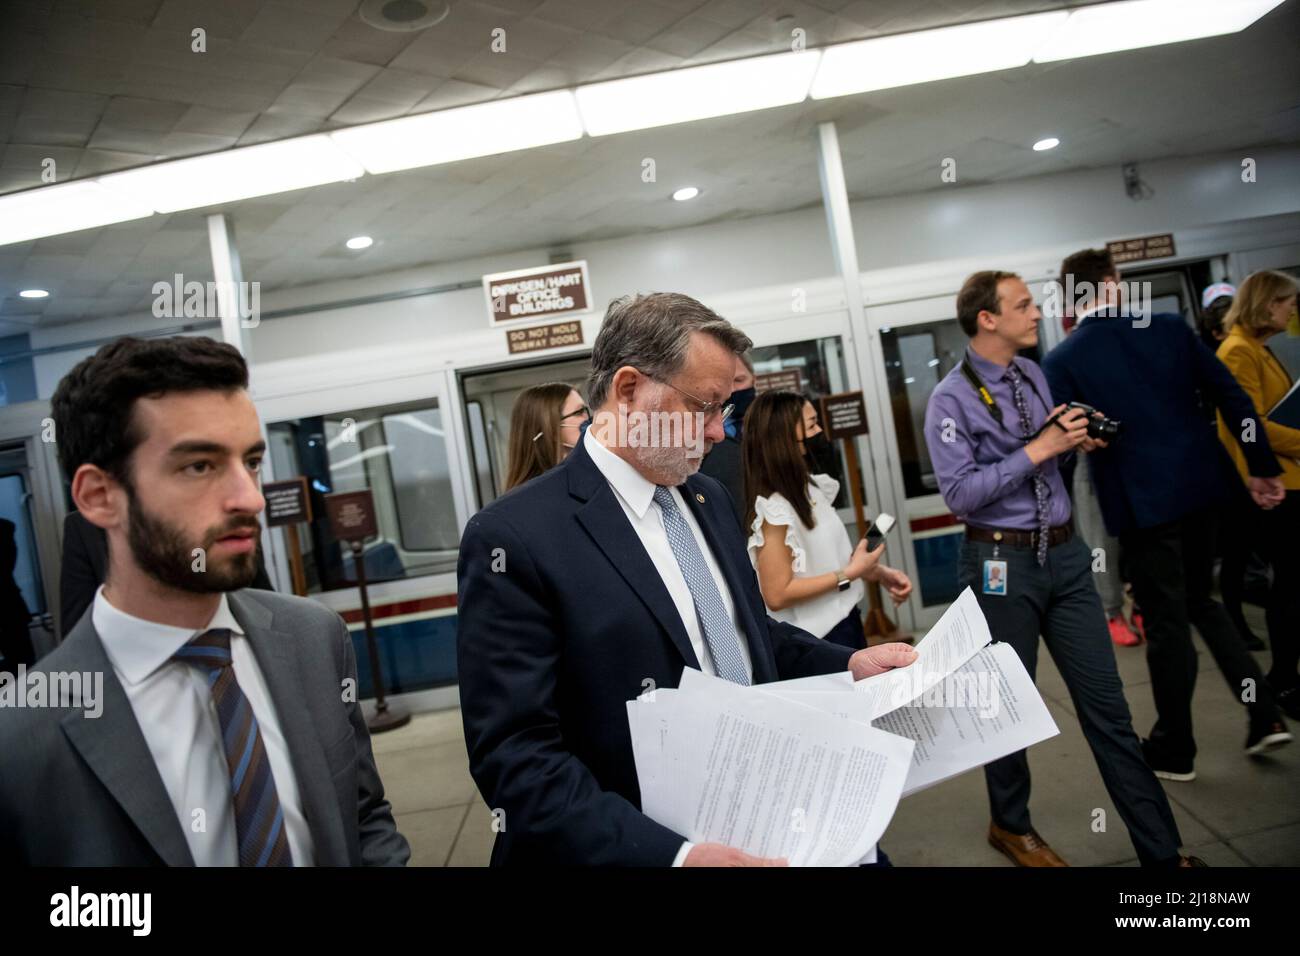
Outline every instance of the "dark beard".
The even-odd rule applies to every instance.
[[[129,506],[128,542],[135,561],[140,569],[164,585],[192,593],[222,593],[248,587],[255,578],[257,570],[257,547],[245,554],[232,555],[222,564],[214,563],[211,548],[218,539],[236,530],[261,528],[257,518],[249,516],[209,530],[201,543],[189,544],[178,529],[148,514],[132,491],[128,490]],[[206,556],[206,571],[193,571],[194,558],[193,549],[202,547]]]

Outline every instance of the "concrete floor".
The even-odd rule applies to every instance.
[[[1247,758],[1242,751],[1247,731],[1245,712],[1229,690],[1205,648],[1198,643],[1200,670],[1194,706],[1198,746],[1197,779],[1189,784],[1163,781],[1188,852],[1198,854],[1212,866],[1300,866],[1300,740],[1261,758]],[[375,756],[400,829],[412,845],[412,866],[485,866],[494,837],[490,816],[469,775],[459,710],[449,710],[416,716],[407,727],[374,738]],[[1062,733],[1030,750],[1034,789],[1031,805],[1035,828],[1071,865],[1137,865],[1125,828],[1107,795],[1074,715],[1064,684],[1045,649],[1040,654],[1038,686]],[[923,866],[1011,866],[985,842],[989,812],[982,774],[975,771],[903,800],[882,842],[896,864]],[[1155,718],[1143,648],[1115,648],[1138,735],[1144,735]],[[1257,633],[1265,633],[1261,612],[1248,605],[1246,613]],[[1097,807],[1105,811],[1105,831],[1092,830]],[[1267,671],[1268,652],[1255,655]]]

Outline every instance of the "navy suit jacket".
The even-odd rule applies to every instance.
[[[684,667],[700,667],[681,618],[655,567],[609,485],[579,441],[564,463],[495,501],[469,520],[459,553],[458,662],[461,706],[472,775],[490,809],[504,812],[492,854],[492,865],[670,865],[685,839],[642,814],[625,704],[649,688],[677,687]],[[755,684],[845,670],[851,652],[768,617],[727,492],[713,479],[697,474],[680,487],[728,584],[751,657]]]
[[[1223,363],[1204,345],[1180,315],[1152,314],[1149,326],[1135,326],[1132,316],[1102,312],[1086,318],[1042,363],[1055,403],[1081,401],[1122,422],[1122,432],[1108,447],[1087,454],[1106,529],[1113,535],[1164,524],[1228,499],[1240,483],[1215,430],[1199,407],[1198,396],[1210,400],[1231,423],[1256,416],[1253,403]],[[1241,442],[1252,475],[1269,478],[1281,472],[1261,425],[1256,425],[1254,442]]]

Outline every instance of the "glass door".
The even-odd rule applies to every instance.
[[[872,374],[862,374],[847,312],[801,315],[796,323],[787,318],[756,323],[741,322],[742,329],[754,340],[753,356],[756,375],[798,372],[800,391],[815,402],[826,395],[861,390],[867,403],[880,402]],[[886,561],[917,579],[909,537],[893,491],[892,470],[883,437],[872,434],[854,439],[860,466],[861,488],[865,514],[869,519],[884,511],[898,516],[902,532],[892,532],[887,541]],[[834,505],[852,540],[857,540],[858,531],[847,477],[849,472],[842,442],[836,442],[837,473],[832,475],[842,486]],[[893,608],[886,598],[884,610],[902,631],[918,634],[920,606],[915,596],[900,608]]]
[[[523,364],[516,366],[460,373],[460,389],[463,396],[473,475],[472,484],[477,494],[477,507],[486,506],[503,492],[508,470],[510,422],[514,404],[521,392],[537,385],[559,382],[568,384],[585,396],[590,360],[585,357],[576,359],[568,356],[549,362]]]
[[[897,515],[915,586],[913,602],[918,629],[928,628],[958,595],[957,574],[958,554],[964,528],[942,501],[923,433],[926,404],[935,386],[960,360],[968,340],[955,318],[953,294],[914,301],[870,307],[867,311],[868,327],[877,344],[880,366],[871,377],[874,399],[889,411],[884,417],[883,451],[878,457],[893,464],[878,475],[878,482],[891,484],[901,513]]]

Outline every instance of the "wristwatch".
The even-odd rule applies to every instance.
[[[837,581],[837,590],[841,592],[848,590],[852,583],[850,579],[846,576],[842,570],[836,570],[835,573]]]

